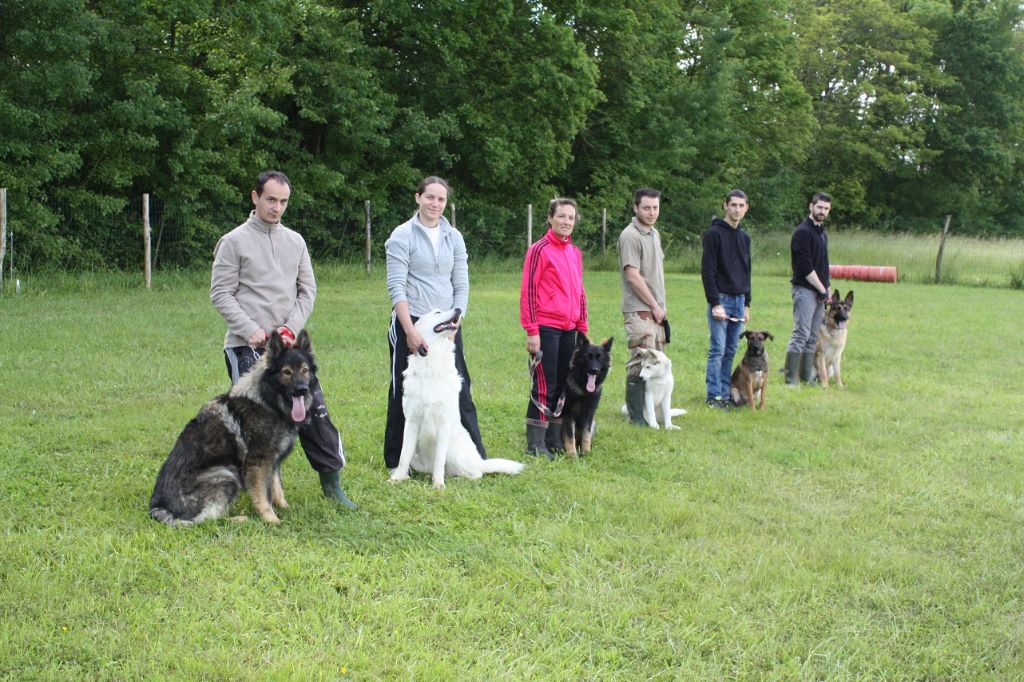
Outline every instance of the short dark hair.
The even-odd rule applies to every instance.
[[[261,196],[265,185],[269,180],[274,180],[288,186],[291,190],[291,183],[287,176],[282,172],[274,170],[267,170],[260,174],[254,187],[257,196]]]
[[[449,195],[451,193],[451,189],[447,181],[440,177],[431,175],[424,178],[419,184],[417,190],[416,194],[422,194],[428,185],[433,184],[441,184]]]
[[[652,188],[640,188],[635,191],[633,197],[633,205],[637,207],[643,198],[651,198],[660,200],[661,192]]]
[[[577,218],[579,215],[579,209],[576,201],[570,198],[566,198],[556,197],[550,201],[547,214],[549,217],[553,217],[555,212],[559,206],[566,205],[572,206],[577,214]]]
[[[740,198],[745,201],[749,201],[746,193],[741,190],[737,189],[733,189],[726,195],[724,203],[728,203],[731,198]]]
[[[812,205],[819,202],[819,201],[824,202],[831,204],[833,199],[827,193],[823,192],[817,192],[812,195],[810,202]]]

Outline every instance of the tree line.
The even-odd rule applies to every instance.
[[[24,267],[72,267],[101,262],[116,266],[139,260],[123,244],[138,228],[128,202],[145,191],[155,193],[180,229],[171,263],[205,261],[215,237],[243,219],[253,178],[264,168],[284,169],[294,181],[293,210],[332,207],[336,216],[313,239],[358,243],[365,200],[409,214],[415,185],[424,174],[439,174],[453,183],[453,200],[493,252],[521,253],[526,204],[542,207],[555,194],[576,197],[583,208],[582,234],[595,230],[600,206],[617,222],[628,217],[628,197],[637,185],[663,189],[663,223],[677,238],[701,233],[729,188],[740,187],[751,196],[750,226],[787,228],[802,218],[810,192],[821,189],[835,196],[835,224],[887,231],[937,230],[948,213],[961,234],[1024,235],[1022,8],[1009,0],[377,0],[4,0],[0,5],[0,186],[9,188],[9,218]]]

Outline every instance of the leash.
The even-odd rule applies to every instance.
[[[542,404],[534,397],[531,390],[530,395],[531,401],[541,414],[550,419],[561,417],[566,397],[565,390],[558,400],[554,411]],[[538,349],[536,353],[531,355],[528,361],[528,372],[532,381],[534,373],[542,372],[541,363],[543,355],[542,351]]]

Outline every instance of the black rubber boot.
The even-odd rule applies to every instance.
[[[815,352],[802,352],[800,355],[799,376],[801,381],[808,384],[813,383],[815,376],[814,358]]]
[[[645,398],[646,382],[638,376],[633,376],[627,375],[625,401],[630,423],[641,426],[648,426],[643,414],[645,403]]]
[[[533,456],[545,455],[550,460],[555,460],[555,455],[549,451],[545,442],[545,438],[548,428],[548,423],[530,419],[526,420],[526,431],[527,443],[526,454]]]
[[[341,505],[352,510],[358,509],[357,505],[351,501],[340,486],[340,471],[330,471],[328,472],[319,472],[319,476],[320,482],[324,496],[337,502]]]
[[[785,363],[785,384],[790,387],[795,387],[799,385],[800,362],[802,353],[796,352],[787,352]]]
[[[559,418],[550,420],[547,427],[544,440],[546,446],[549,451],[553,453],[560,453],[564,451],[564,445],[562,441],[562,419]]]

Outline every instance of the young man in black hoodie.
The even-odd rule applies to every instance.
[[[706,373],[706,406],[725,410],[731,407],[730,384],[732,365],[744,324],[749,321],[751,297],[751,261],[750,238],[740,224],[749,207],[747,195],[739,190],[732,190],[727,195],[724,203],[725,219],[715,217],[703,237],[702,280],[708,306],[707,315],[710,332],[710,342]]]
[[[788,386],[796,386],[799,380],[807,383],[811,382],[816,342],[824,313],[824,305],[829,295],[830,279],[827,235],[822,224],[829,214],[831,206],[831,197],[823,192],[817,192],[812,196],[809,206],[809,216],[798,225],[791,238],[792,292],[794,325],[787,350],[785,369],[785,381]]]

